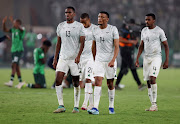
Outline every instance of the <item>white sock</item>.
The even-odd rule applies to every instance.
[[[93,91],[92,84],[91,82],[91,87],[89,89],[89,105],[93,105]]]
[[[109,103],[109,108],[114,108],[114,102],[115,92],[115,88],[112,90],[110,90],[108,89]]]
[[[83,105],[86,105],[87,106],[90,94],[89,93],[90,86],[93,84],[89,83],[85,83],[85,95]]]
[[[152,105],[152,92],[151,88],[148,88],[148,95],[151,103]]]
[[[80,94],[80,86],[76,87],[74,87],[74,107],[75,107],[79,108]]]
[[[155,104],[157,99],[157,84],[153,84],[151,85],[152,95],[152,103]]]
[[[58,85],[60,86],[55,86],[56,90],[57,97],[59,105],[64,105],[63,100],[63,90],[62,85]]]
[[[94,91],[94,107],[98,109],[100,99],[101,93],[101,86],[95,86]]]

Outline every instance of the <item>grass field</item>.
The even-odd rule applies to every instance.
[[[92,123],[100,123],[104,124],[109,123],[132,124],[136,123],[138,124],[142,123],[149,124],[157,123],[168,124],[180,124],[180,69],[171,69],[165,70],[161,70],[159,76],[157,80],[158,86],[158,104],[159,112],[145,112],[144,110],[150,106],[149,99],[147,95],[147,90],[141,91],[137,90],[137,86],[132,77],[132,75],[129,71],[128,75],[123,78],[122,83],[126,85],[125,89],[118,91],[116,89],[115,103],[115,107],[116,115],[108,115],[108,96],[106,82],[103,82],[102,94],[99,107],[100,115],[90,115],[85,111],[80,110],[80,113],[75,114],[71,113],[73,108],[73,89],[64,89],[64,103],[67,111],[64,113],[56,114],[52,113],[58,106],[57,98],[55,90],[50,89],[51,86],[54,80],[54,73],[51,69],[46,69],[46,75],[47,89],[32,89],[26,88],[19,90],[13,87],[11,88],[4,86],[4,82],[8,81],[10,77],[10,69],[0,69],[0,124],[9,123],[57,123],[61,124],[68,123],[74,124],[76,123],[81,124]],[[31,69],[22,69],[22,76],[25,81],[29,83],[33,83],[34,81]],[[82,89],[81,92],[80,106],[82,105],[84,98],[84,89]],[[142,69],[137,70],[142,81]],[[18,83],[17,77],[15,77],[14,86]]]

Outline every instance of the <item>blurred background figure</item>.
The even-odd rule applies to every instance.
[[[119,43],[120,47],[121,61],[122,59],[120,71],[117,78],[115,87],[117,91],[117,89],[121,89],[122,87],[119,86],[119,85],[121,81],[122,77],[128,73],[128,69],[130,69],[135,80],[138,86],[139,90],[142,90],[146,88],[147,86],[141,83],[141,82],[138,76],[134,62],[134,52],[135,47],[138,48],[138,37],[140,33],[140,27],[135,24],[135,20],[134,19],[130,19],[127,23],[125,20],[120,31],[120,36]]]
[[[24,61],[26,65],[26,67],[28,67],[32,66],[33,60],[33,51],[36,45],[37,34],[32,31],[32,28],[30,28],[29,32],[26,33],[25,38],[25,42],[26,40],[25,45],[25,56],[26,56],[24,60]]]

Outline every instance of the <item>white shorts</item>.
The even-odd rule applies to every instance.
[[[104,77],[104,75],[105,75],[107,79],[117,79],[116,71],[117,69],[117,62],[115,59],[114,66],[115,67],[110,67],[108,66],[109,62],[105,62],[95,61],[94,72],[94,77]]]
[[[78,64],[79,68],[80,77],[80,81],[82,81],[86,79],[90,79],[92,82],[94,80],[93,71],[94,65],[94,61],[92,60],[84,60],[86,61],[82,61]]]
[[[74,76],[79,76],[79,71],[78,66],[75,62],[75,60],[67,60],[59,59],[57,64],[56,71],[57,73],[57,71],[64,72],[66,75],[70,68],[71,75]]]
[[[162,58],[160,57],[144,57],[143,62],[143,73],[144,81],[148,81],[150,78],[149,79],[150,76],[157,77],[159,73],[162,61]]]

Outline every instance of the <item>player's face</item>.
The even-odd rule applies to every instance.
[[[89,18],[83,18],[85,19],[80,18],[80,22],[83,24],[85,28],[88,27],[90,20]]]
[[[18,29],[20,26],[19,22],[15,20],[13,22],[14,27]]]
[[[47,53],[50,47],[49,47],[45,45],[44,48],[44,53]]]
[[[108,16],[107,15],[103,13],[99,13],[98,18],[98,25],[100,25],[107,24],[109,20]]]
[[[145,18],[145,22],[147,27],[152,27],[154,25],[155,21],[152,17],[153,16],[146,16]]]
[[[73,19],[75,15],[74,11],[73,10],[68,8],[68,9],[65,10],[65,12],[66,20],[69,21],[73,20]]]

